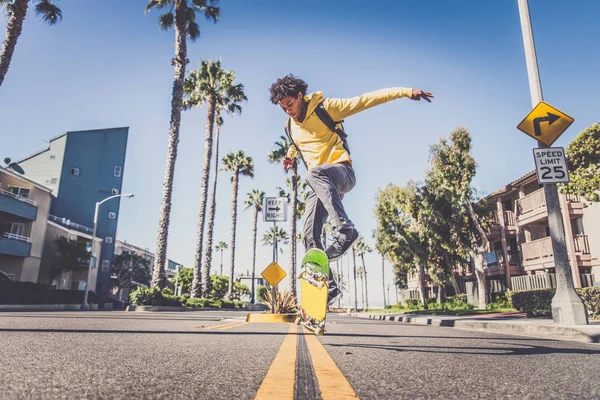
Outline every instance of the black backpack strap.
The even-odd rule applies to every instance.
[[[308,170],[307,164],[306,163],[299,148],[294,141],[292,137],[291,126],[291,121],[292,123],[291,117],[288,117],[288,118],[284,127],[284,128],[286,135],[294,147],[296,148],[297,152],[301,159],[306,169]]]
[[[315,113],[319,118],[330,130],[338,135],[342,141],[344,149],[350,154],[349,147],[347,141],[347,135],[342,128],[337,124],[341,124],[344,120],[336,122],[333,119],[324,107],[322,102],[317,105],[315,109]]]

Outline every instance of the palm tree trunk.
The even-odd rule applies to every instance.
[[[364,311],[365,307],[365,300],[364,296],[365,292],[364,287],[364,282],[363,275],[361,272],[360,276],[361,288],[361,306]]]
[[[296,273],[297,243],[296,238],[297,216],[297,209],[296,205],[297,201],[297,186],[298,182],[297,163],[294,163],[292,170],[291,183],[292,181],[291,206],[291,225],[290,229],[291,245],[291,261],[290,266],[291,286],[291,294],[295,297],[297,296],[296,279]]]
[[[2,84],[10,64],[18,38],[22,31],[22,26],[28,10],[28,0],[16,0],[12,7],[12,12],[8,21],[5,38],[0,56],[0,87]]]
[[[183,89],[187,59],[187,54],[185,30],[186,20],[186,2],[182,0],[175,0],[175,57],[172,62],[175,71],[172,95],[172,106],[165,175],[159,221],[159,230],[157,238],[157,248],[154,263],[153,275],[151,286],[163,288],[165,279],[164,272],[170,219],[171,203],[176,160],[182,109]]]
[[[355,311],[358,311],[358,307],[357,288],[357,277],[356,258],[356,254],[354,246],[352,247],[353,263],[353,267],[354,287],[354,293],[355,307]]]
[[[251,303],[254,304],[255,302],[255,279],[256,257],[257,234],[258,209],[255,204],[254,209],[254,213],[253,236],[253,252],[252,265],[251,288]]]
[[[232,216],[231,239],[231,259],[230,272],[229,283],[228,298],[232,300],[233,294],[234,283],[235,257],[235,246],[236,232],[237,210],[237,198],[238,194],[239,174],[239,169],[236,168],[233,172],[232,185],[233,185],[232,204]]]
[[[208,195],[208,189],[210,170],[212,158],[213,138],[214,125],[216,105],[216,99],[209,95],[207,103],[208,103],[207,120],[206,125],[204,161],[201,185],[201,193],[199,217],[198,221],[196,249],[194,264],[194,274],[191,297],[197,297],[201,294],[206,297],[210,291],[210,271],[205,268],[202,271],[202,256],[204,236],[204,227],[206,215],[206,207]]]
[[[210,272],[212,264],[212,249],[214,233],[214,227],[216,211],[216,193],[218,176],[219,154],[218,148],[219,144],[220,126],[217,125],[215,141],[215,165],[211,195],[208,219],[207,234],[206,248],[204,264],[205,268],[208,272],[208,276],[205,275],[204,282],[208,282],[213,283],[210,279]],[[203,296],[208,297],[212,288],[208,287],[203,289]],[[220,111],[217,107],[215,114],[215,118],[219,117]],[[223,251],[221,248],[221,266],[220,275],[222,275],[222,255]]]
[[[361,254],[361,257],[363,266],[365,285],[365,293],[366,309],[370,308],[369,307],[368,298],[368,287],[367,272],[365,264],[364,255],[365,254]],[[385,300],[385,294],[384,296],[384,302]]]
[[[385,258],[382,253],[382,280],[383,292],[385,295]],[[386,303],[386,299],[384,294],[384,309],[388,304]]]

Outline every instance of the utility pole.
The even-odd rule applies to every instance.
[[[568,325],[581,325],[588,324],[587,314],[582,300],[576,293],[573,282],[573,277],[569,262],[563,221],[560,206],[558,189],[555,183],[547,183],[543,185],[548,213],[548,219],[555,266],[557,287],[555,295],[552,300],[552,313],[554,323]],[[543,99],[542,91],[528,5],[528,0],[517,0],[518,4],[528,75],[532,105],[535,108]],[[546,144],[538,141],[538,148],[548,148]]]

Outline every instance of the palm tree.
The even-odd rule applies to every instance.
[[[237,211],[237,203],[239,184],[239,175],[253,177],[254,175],[254,167],[252,158],[245,155],[244,151],[239,151],[234,153],[232,152],[227,154],[222,160],[223,166],[222,170],[228,171],[232,171],[233,175],[231,179],[233,191],[232,196],[232,215],[231,238],[231,260],[228,296],[230,300],[233,296],[234,277],[235,265],[235,245],[236,233]]]
[[[367,272],[364,257],[365,253],[369,253],[373,251],[364,241],[364,237],[361,237],[357,245],[356,244],[358,254],[361,258],[362,262],[362,267],[364,276],[365,284],[365,290],[366,306],[367,310],[369,308],[368,299],[368,289]],[[384,296],[385,298],[385,291]]]
[[[185,79],[184,86],[185,98],[183,102],[185,110],[207,104],[207,117],[205,135],[205,146],[203,170],[201,181],[201,194],[195,257],[194,262],[194,276],[192,284],[191,297],[207,296],[210,292],[210,266],[205,265],[204,271],[201,270],[205,220],[209,178],[213,147],[213,134],[217,109],[223,105],[224,100],[235,79],[235,74],[222,68],[220,61],[201,61],[200,68],[190,71],[189,76]],[[211,248],[206,252],[211,255]]]
[[[219,0],[150,0],[146,6],[145,13],[154,8],[162,9],[166,7],[170,10],[159,17],[159,25],[164,31],[174,26],[175,34],[175,58],[171,61],[174,68],[174,79],[171,106],[171,114],[164,182],[159,221],[159,226],[152,282],[151,287],[163,287],[165,279],[164,275],[170,218],[171,202],[179,136],[183,98],[183,90],[186,65],[189,61],[187,57],[187,35],[193,42],[200,34],[199,26],[195,20],[196,13],[200,13],[210,20],[217,21],[220,9],[214,6]]]
[[[248,193],[248,198],[245,203],[245,209],[252,207],[254,208],[253,223],[253,249],[251,285],[251,303],[254,304],[255,300],[255,278],[256,256],[257,230],[258,213],[263,210],[263,204],[265,196],[265,192],[255,189],[250,193]]]
[[[294,160],[291,170],[290,189],[291,195],[289,199],[292,214],[290,220],[290,237],[296,237],[296,233],[298,214],[296,205],[298,198],[298,173],[296,160]],[[286,157],[288,149],[292,144],[286,137],[281,136],[279,141],[275,142],[276,149],[272,151],[268,154],[268,161],[272,163],[279,163]],[[296,277],[296,266],[297,250],[296,241],[292,240],[291,253],[290,273],[292,277]],[[291,292],[293,296],[297,296],[296,283],[296,279],[291,279]]]
[[[276,251],[279,247],[280,242],[284,244],[289,244],[290,238],[286,231],[276,225],[272,227],[264,234],[262,239],[263,245],[272,245],[270,246],[276,245]],[[282,253],[284,249],[280,249]],[[293,279],[295,281],[295,274]]]
[[[215,141],[215,165],[208,219],[208,223],[205,258],[204,263],[206,269],[210,271],[212,260],[212,251],[211,251],[213,240],[214,227],[216,211],[216,194],[219,166],[219,145],[220,131],[223,124],[223,119],[220,112],[224,110],[232,115],[241,114],[242,109],[239,103],[248,100],[244,93],[244,88],[242,84],[237,84],[228,88],[225,94],[221,96],[222,102],[216,106],[216,123],[217,125]],[[222,259],[221,261],[221,276],[222,274]]]
[[[223,251],[226,249],[228,249],[228,245],[226,242],[222,241],[221,241],[215,246],[215,250],[218,251],[220,251],[221,255],[220,266],[220,274],[218,275],[222,276],[223,274]]]
[[[6,29],[6,33],[0,57],[0,86],[1,86],[8,71],[17,42],[18,38],[21,34],[23,25],[30,3],[35,4],[35,12],[37,16],[50,25],[54,25],[60,20],[62,20],[62,11],[56,5],[52,4],[52,0],[0,0],[0,5],[4,10],[8,17],[8,23]]]

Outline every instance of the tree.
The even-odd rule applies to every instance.
[[[397,275],[405,274],[416,266],[418,277],[418,284],[419,294],[424,308],[427,308],[425,289],[425,276],[428,257],[428,241],[427,232],[423,224],[422,203],[422,197],[419,193],[415,183],[409,182],[406,187],[401,187],[390,185],[385,189],[379,192],[376,208],[376,214],[378,221],[377,235],[378,247],[393,261]]]
[[[172,284],[173,283],[177,282],[177,286],[181,287],[181,293],[189,293],[191,286],[193,278],[193,268],[180,268],[178,273],[175,277],[171,279]]]
[[[49,279],[51,281],[65,269],[88,268],[91,255],[88,249],[88,243],[70,239],[60,236],[54,242],[58,257],[51,270]]]
[[[60,20],[62,20],[62,11],[50,0],[0,0],[0,5],[4,10],[8,17],[8,21],[5,38],[0,56],[0,86],[1,86],[8,71],[17,42],[22,30],[23,24],[30,4],[35,4],[35,12],[37,16],[50,25],[54,25]]]
[[[298,213],[297,207],[298,195],[298,182],[299,178],[296,159],[294,161],[291,169],[291,178],[289,182],[291,196],[289,197],[291,212],[292,214],[290,220],[290,235],[292,238],[296,237]],[[286,157],[288,149],[292,144],[286,137],[281,136],[279,141],[275,142],[276,149],[272,151],[268,154],[268,160],[272,163],[279,163]],[[297,243],[292,239],[291,250],[290,275],[295,278],[296,275]],[[297,293],[296,284],[296,279],[291,279],[291,295],[296,297]]]
[[[254,175],[254,167],[252,157],[247,157],[243,151],[239,151],[237,152],[228,154],[222,159],[223,166],[222,170],[234,172],[231,179],[232,185],[232,208],[231,247],[231,258],[228,299],[232,299],[233,295],[234,285],[235,255],[236,224],[237,222],[237,204],[239,184],[239,175],[253,177]]]
[[[234,86],[235,74],[222,68],[220,61],[201,61],[200,67],[196,70],[192,70],[184,82],[184,88],[185,98],[183,104],[185,110],[207,104],[207,117],[205,133],[205,146],[203,170],[201,181],[201,194],[195,257],[194,262],[194,278],[191,297],[198,297],[202,294],[205,298],[210,292],[210,265],[205,265],[203,271],[201,270],[205,220],[206,216],[206,207],[208,196],[208,187],[213,148],[213,133],[217,112],[225,103],[225,99]],[[210,247],[206,253],[211,254]]]
[[[227,88],[226,93],[221,95],[221,102],[217,104],[216,111],[216,123],[217,127],[215,139],[215,165],[209,210],[207,234],[206,248],[204,264],[206,270],[210,271],[212,264],[212,249],[216,211],[216,195],[219,166],[219,141],[221,128],[223,124],[223,119],[221,115],[222,110],[224,110],[232,115],[241,114],[242,110],[240,102],[248,100],[244,93],[244,88],[242,84],[237,84]],[[220,273],[222,276],[222,250],[227,248],[227,243],[221,242],[226,246],[221,248],[221,264]]]
[[[589,201],[596,202],[600,201],[600,123],[596,123],[580,133],[568,146],[566,152],[568,158],[570,183],[561,186],[561,191],[568,194],[573,194],[582,196]]]
[[[251,303],[254,304],[255,302],[255,279],[256,257],[257,233],[257,229],[258,213],[262,211],[263,204],[265,196],[265,192],[259,190],[255,189],[250,193],[248,193],[248,198],[245,203],[245,210],[252,207],[254,212],[253,217],[253,253],[252,264],[251,287]]]
[[[368,297],[368,286],[367,273],[364,255],[373,251],[364,241],[362,236],[356,246],[358,254],[361,258],[362,262],[362,268],[364,276],[365,284],[365,290],[366,306],[367,310],[369,308]]]
[[[227,249],[228,249],[228,245],[226,242],[222,241],[221,241],[216,245],[215,249],[216,251],[220,251],[221,255],[220,264],[220,273],[219,275],[223,276],[223,251]]]
[[[489,249],[489,241],[486,230],[489,225],[491,210],[487,202],[477,201],[477,195],[472,186],[472,180],[475,175],[477,165],[470,153],[472,147],[470,133],[464,129],[460,128],[450,134],[449,139],[441,139],[438,144],[431,147],[432,167],[428,177],[430,181],[429,190],[438,201],[438,222],[445,219],[445,223],[437,223],[438,231],[447,236],[443,241],[449,245],[442,254],[454,259],[454,263],[461,258],[461,251],[466,250],[474,265],[478,286],[478,308],[485,309],[487,304],[487,286],[485,272],[485,255]],[[451,248],[457,249],[454,253]],[[433,214],[432,220],[436,218]]]
[[[208,20],[218,21],[220,9],[214,6],[219,0],[150,0],[147,5],[145,11],[146,13],[155,8],[162,9],[166,8],[170,10],[159,17],[159,25],[164,31],[174,26],[175,34],[175,58],[171,60],[174,67],[174,80],[172,94],[170,127],[169,131],[165,173],[159,220],[159,226],[153,274],[151,286],[160,288],[164,287],[164,269],[166,258],[172,194],[178,143],[183,99],[183,90],[186,66],[189,61],[187,57],[187,44],[186,35],[193,41],[200,35],[200,30],[196,20],[196,14],[200,13]]]
[[[262,242],[265,246],[269,245],[272,246],[277,240],[277,243],[289,244],[290,237],[287,232],[278,226],[274,226],[269,228],[267,232],[263,236]]]
[[[124,287],[129,286],[130,290],[133,282],[149,285],[151,277],[150,264],[149,260],[133,252],[125,251],[115,257],[112,266],[112,273],[117,276],[117,285],[120,293]]]

